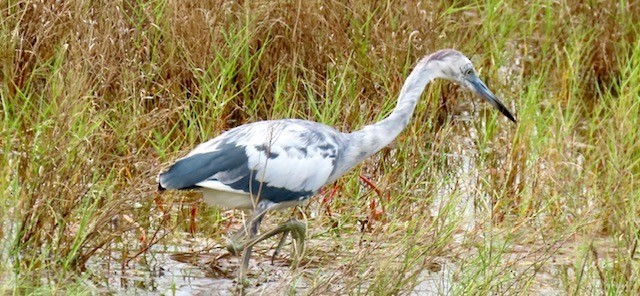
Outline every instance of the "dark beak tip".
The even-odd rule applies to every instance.
[[[470,81],[473,90],[487,101],[502,113],[506,117],[512,122],[518,124],[515,118],[512,114],[500,100],[496,98],[496,97],[486,86],[480,79],[476,79]]]
[[[517,120],[516,119],[510,111],[503,105],[497,101],[496,100],[497,106],[496,106],[500,113],[501,113],[511,121],[517,124]]]

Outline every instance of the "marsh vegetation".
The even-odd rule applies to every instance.
[[[267,119],[305,118],[349,131],[381,119],[391,111],[405,76],[420,57],[441,48],[456,48],[471,58],[483,79],[518,118],[517,126],[480,100],[452,83],[438,82],[428,87],[408,128],[393,143],[299,209],[271,214],[264,223],[267,228],[293,215],[305,219],[309,227],[305,258],[297,269],[288,268],[287,251],[271,265],[269,251],[277,241],[260,243],[253,258],[249,293],[312,294],[389,294],[429,293],[449,295],[486,294],[636,294],[640,293],[638,247],[640,217],[640,3],[629,1],[360,1],[220,1],[196,2],[163,0],[155,1],[5,1],[0,4],[0,237],[0,290],[4,294],[93,294],[101,292],[173,293],[230,292],[238,261],[224,252],[224,234],[240,226],[244,213],[204,206],[197,193],[164,193],[162,210],[154,203],[157,172],[199,143],[239,124]],[[358,175],[371,179],[377,190],[362,182]],[[322,202],[336,188],[332,202]]]

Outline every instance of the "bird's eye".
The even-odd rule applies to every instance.
[[[469,68],[465,69],[467,70],[464,70],[464,75],[467,76],[472,75],[473,73],[473,69]]]

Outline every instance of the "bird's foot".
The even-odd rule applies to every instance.
[[[242,254],[242,252],[245,248],[247,244],[248,233],[246,232],[244,228],[241,228],[241,229],[237,231],[229,237],[227,242],[226,249],[232,254],[237,256],[238,255]]]
[[[292,219],[281,224],[274,229],[264,233],[252,239],[247,240],[246,235],[243,230],[241,230],[232,235],[226,247],[229,252],[235,255],[240,255],[246,248],[251,247],[260,242],[282,233],[282,236],[272,256],[272,265],[277,256],[278,256],[290,233],[293,241],[292,258],[297,264],[304,251],[304,245],[306,234],[306,224],[296,219]]]
[[[297,266],[303,254],[304,250],[304,245],[306,233],[306,224],[296,219],[292,219],[282,224],[277,228],[273,230],[274,235],[280,232],[284,234],[283,235],[278,245],[274,251],[272,258],[272,264],[282,248],[289,234],[291,234],[293,242],[292,256],[293,266]]]
[[[296,219],[291,219],[286,222],[281,224],[276,228],[248,240],[243,228],[231,236],[227,245],[227,250],[234,255],[242,254],[242,262],[240,272],[239,281],[245,281],[250,256],[252,248],[255,244],[281,233],[283,234],[276,248],[272,257],[272,263],[280,251],[290,233],[293,240],[292,258],[293,266],[297,266],[304,252],[304,245],[306,234],[306,224]]]
[[[226,248],[231,254],[236,255],[236,256],[241,254],[244,248],[244,244],[236,242],[231,241],[227,243]]]

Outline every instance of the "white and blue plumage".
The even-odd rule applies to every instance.
[[[213,139],[199,145],[185,157],[180,159],[165,172],[160,175],[159,184],[162,189],[181,189],[198,188],[202,190],[205,200],[208,204],[227,208],[254,209],[259,201],[270,204],[265,207],[272,209],[301,202],[310,197],[326,184],[337,178],[337,162],[345,148],[345,135],[327,126],[318,123],[293,119],[264,121],[239,126],[230,130]]]
[[[397,106],[389,116],[381,121],[351,133],[343,133],[323,124],[309,121],[292,119],[266,121],[251,123],[234,128],[198,146],[186,156],[178,160],[159,176],[159,190],[172,189],[201,189],[208,204],[229,208],[249,209],[253,211],[248,227],[247,240],[239,247],[244,250],[240,278],[244,278],[252,247],[255,243],[278,233],[284,233],[283,240],[290,232],[298,243],[304,240],[305,225],[297,221],[289,221],[272,231],[256,237],[259,225],[267,211],[296,205],[309,198],[324,186],[332,182],[366,158],[389,144],[407,125],[413,113],[418,100],[427,84],[434,79],[441,78],[453,81],[477,93],[514,123],[514,117],[478,77],[469,59],[456,50],[443,49],[421,59],[405,81],[399,96]],[[295,245],[302,249],[303,242]],[[276,251],[282,246],[282,240]]]

